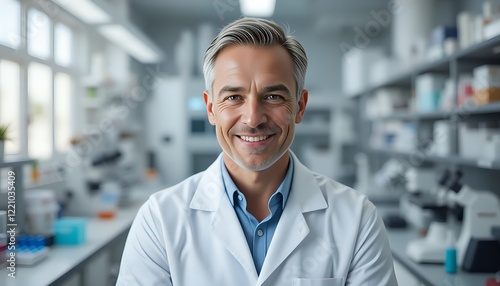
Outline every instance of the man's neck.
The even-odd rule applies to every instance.
[[[289,152],[287,152],[274,164],[270,167],[261,171],[250,171],[242,168],[224,154],[224,162],[233,181],[238,188],[245,196],[247,200],[247,210],[260,221],[269,215],[268,203],[269,199],[276,191],[285,178],[288,168],[288,164],[290,157]]]

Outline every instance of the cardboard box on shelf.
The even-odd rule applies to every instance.
[[[474,101],[476,105],[482,105],[489,104],[495,102],[500,101],[500,87],[490,87],[488,88],[476,90],[474,92]]]

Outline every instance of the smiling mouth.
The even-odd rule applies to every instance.
[[[247,142],[257,142],[265,140],[272,136],[269,135],[265,135],[267,136],[239,136],[241,139]]]

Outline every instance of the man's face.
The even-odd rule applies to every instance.
[[[204,95],[210,123],[216,127],[217,138],[226,155],[242,168],[254,171],[264,170],[271,166],[286,153],[293,140],[295,124],[301,122],[304,113],[308,95],[307,91],[303,91],[299,101],[296,100],[296,91],[292,58],[282,46],[258,47],[247,45],[237,45],[224,48],[218,55],[214,66],[213,101],[209,99],[208,93],[205,91]]]

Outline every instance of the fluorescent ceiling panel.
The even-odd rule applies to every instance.
[[[105,25],[98,28],[100,33],[110,41],[114,43],[118,46],[125,50],[130,55],[139,61],[143,63],[155,63],[161,60],[161,55],[154,50],[136,36],[122,25]]]
[[[275,8],[276,0],[240,0],[240,5],[241,13],[246,16],[259,17],[270,17],[273,15]]]
[[[107,13],[91,0],[52,0],[56,3],[75,16],[81,20],[89,24],[97,24],[110,22],[111,18],[109,14]]]

